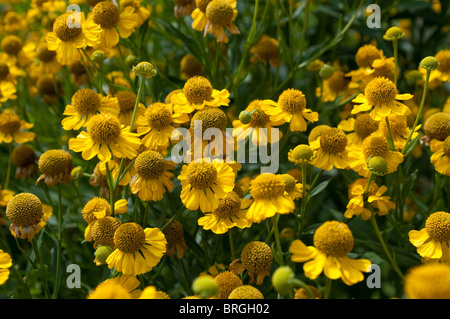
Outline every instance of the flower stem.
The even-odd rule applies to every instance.
[[[12,152],[12,143],[10,143],[9,146],[9,152],[8,161],[7,172],[6,179],[4,184],[4,188],[5,190],[8,189],[10,179],[11,171],[11,164],[12,160],[11,156]]]
[[[55,283],[53,291],[52,299],[57,299],[61,281],[61,266],[62,244],[62,203],[61,188],[60,183],[57,184],[58,200],[58,216],[57,214],[58,222],[58,228],[57,253],[56,270],[55,279]]]
[[[41,260],[39,251],[38,247],[36,243],[36,239],[34,237],[31,242],[33,250],[35,255],[38,268],[37,270],[42,274],[42,278],[44,291],[46,298],[49,299],[50,295],[47,282],[47,266],[42,264],[42,260]]]
[[[306,189],[306,174],[307,164],[303,163],[301,166],[302,178],[302,196],[300,214],[300,223],[299,238],[301,238],[303,232],[304,226],[304,219],[306,211],[306,205],[309,198],[307,200]]]
[[[330,299],[330,295],[331,291],[332,281],[331,279],[327,277],[326,281],[325,292],[324,290],[324,295],[323,299]]]
[[[32,299],[32,296],[28,287],[22,276],[19,273],[17,269],[13,266],[9,268],[10,271],[14,276],[17,280],[20,285],[23,286],[26,294],[27,299]]]
[[[277,252],[280,258],[281,266],[285,265],[284,264],[284,259],[282,253],[281,243],[280,240],[278,227],[278,223],[280,216],[279,214],[276,214],[276,216],[273,216],[272,219],[273,224],[274,234],[277,250]]]
[[[134,108],[130,125],[130,132],[132,132],[136,116],[138,107],[144,90],[145,84],[145,79],[146,79],[143,75],[139,80],[139,85],[136,99]]]
[[[393,47],[395,63],[395,69],[394,80],[395,86],[397,86],[398,78],[398,41],[399,40],[395,39],[393,41]]]
[[[394,141],[390,125],[389,120],[387,115],[385,118],[386,124],[389,134],[388,138],[387,138],[389,145],[389,147],[391,151],[395,151],[395,148]]]

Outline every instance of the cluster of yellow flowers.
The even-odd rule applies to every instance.
[[[423,226],[420,230],[409,224],[407,244],[412,244],[423,264],[403,274],[378,226],[379,216],[388,216],[400,204],[403,215],[390,219],[391,223],[413,219],[404,210],[408,196],[404,166],[426,153],[430,155],[422,165],[431,164],[448,192],[450,183],[450,100],[446,86],[450,78],[450,50],[443,49],[423,59],[415,70],[400,73],[397,52],[390,58],[373,42],[360,46],[354,56],[354,68],[316,59],[305,67],[319,79],[312,96],[293,85],[271,93],[275,98],[255,98],[246,105],[235,105],[236,92],[227,87],[216,88],[205,72],[205,66],[191,54],[185,55],[180,65],[180,84],[178,88],[148,97],[148,84],[160,80],[156,65],[138,60],[121,43],[139,44],[144,29],[151,28],[151,7],[138,0],[103,1],[89,0],[75,4],[85,11],[66,12],[66,2],[57,0],[33,1],[25,14],[9,11],[2,22],[0,64],[0,147],[6,145],[9,159],[0,193],[1,224],[13,237],[29,240],[35,249],[36,262],[41,263],[35,237],[56,217],[57,265],[52,297],[59,297],[63,250],[76,243],[62,243],[65,222],[62,207],[62,187],[72,184],[83,207],[75,213],[83,219],[83,239],[95,251],[89,263],[110,269],[110,278],[91,288],[86,298],[119,298],[170,299],[150,278],[143,281],[141,275],[152,274],[155,267],[162,272],[164,256],[182,258],[190,248],[185,239],[181,216],[189,215],[203,235],[199,242],[207,241],[205,231],[219,238],[226,233],[230,239],[230,259],[227,265],[207,262],[208,251],[204,251],[204,274],[193,274],[196,279],[183,298],[244,299],[261,299],[265,297],[258,288],[269,276],[278,294],[298,299],[330,297],[331,281],[340,279],[347,287],[362,282],[371,269],[372,262],[354,249],[356,241],[349,222],[358,218],[370,222],[391,267],[404,281],[406,298],[449,298],[450,212],[435,209],[438,198],[425,213],[417,202],[407,206],[422,212]],[[238,16],[236,0],[176,0],[171,4],[176,19],[191,18],[192,29],[213,36],[218,51],[240,32],[235,23]],[[324,173],[347,178],[345,208],[339,217],[309,225],[307,212],[313,197],[328,186],[330,180],[319,183]],[[226,146],[247,137],[248,144],[260,147],[278,144],[283,164],[278,172],[257,174],[244,163],[227,159]],[[251,62],[265,65],[269,68],[282,68],[277,39],[264,33],[249,49]],[[47,123],[37,123],[25,104],[33,100],[35,111],[58,118],[58,147],[38,136]],[[242,234],[255,229],[259,232],[243,246],[239,258],[235,256],[232,230]],[[274,262],[281,266],[303,263],[303,276],[308,285],[289,272],[274,274],[272,268]],[[6,283],[13,262],[5,247],[0,253],[0,284]],[[33,187],[57,192],[59,205],[44,204]],[[176,162],[172,150],[183,141],[173,138],[184,130],[189,133],[181,160]],[[399,27],[386,30],[384,40],[396,43],[406,35]],[[441,107],[431,107],[426,96],[431,91],[446,98]],[[399,92],[399,79],[413,83],[416,90],[413,94]],[[95,193],[84,191],[80,183],[86,175]],[[14,188],[14,181],[34,179],[34,185]],[[64,101],[66,81],[75,84],[68,101]],[[41,23],[43,28],[29,34],[24,32],[32,23]],[[221,137],[205,138],[208,128],[222,132]],[[149,218],[156,206],[162,207],[158,222]],[[289,226],[280,232],[278,226],[281,218],[289,218]],[[328,118],[332,107],[339,111],[340,119]],[[203,156],[214,142],[214,158]],[[328,279],[325,288],[316,279],[322,274]],[[196,154],[196,139],[200,139],[201,157]],[[182,206],[174,207],[178,196]],[[15,175],[11,174],[13,164],[17,169]],[[231,126],[234,134],[226,133]]]

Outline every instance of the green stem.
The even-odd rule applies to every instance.
[[[234,243],[232,235],[232,229],[229,229],[228,232],[230,248],[231,256],[231,260],[235,260]]]
[[[385,117],[386,125],[388,130],[389,136],[387,139],[389,144],[389,147],[391,151],[395,151],[395,148],[394,141],[391,129],[389,119],[388,121],[388,116]]]
[[[61,272],[62,238],[62,203],[61,188],[60,183],[57,184],[58,198],[58,216],[57,214],[58,222],[58,232],[57,257],[56,266],[55,283],[53,292],[52,299],[57,299],[61,281]]]
[[[14,265],[8,269],[10,270],[10,271],[14,276],[17,280],[20,285],[23,286],[26,294],[27,299],[32,299],[32,296],[28,287],[22,276],[19,273],[15,267]]]
[[[5,190],[8,189],[10,179],[11,171],[11,167],[12,161],[11,157],[12,151],[12,143],[9,143],[9,149],[8,162],[6,178],[4,185],[4,188]]]
[[[44,291],[46,298],[49,299],[50,295],[50,294],[47,282],[47,266],[42,264],[42,259],[41,261],[39,250],[37,246],[35,237],[34,237],[31,242],[32,246],[36,259],[36,261],[38,265],[38,272],[42,274],[42,278]]]
[[[275,240],[278,254],[280,258],[281,266],[285,265],[284,264],[284,260],[281,245],[279,234],[278,223],[280,216],[280,214],[275,214],[277,215],[272,217],[272,218],[274,233]]]
[[[331,291],[332,281],[331,279],[327,277],[326,282],[326,284],[324,294],[324,299],[330,299],[330,295]]]
[[[145,85],[145,79],[146,79],[143,75],[139,80],[139,86],[137,95],[134,108],[130,125],[130,132],[132,132],[136,116],[137,112],[138,106],[141,100],[141,97],[143,93]]]
[[[307,165],[308,164],[304,163],[301,165],[302,179],[302,198],[301,202],[300,219],[300,223],[299,238],[301,238],[303,233],[304,225],[304,221],[306,210],[306,205],[309,198],[307,200],[306,189],[306,173]]]
[[[110,204],[111,214],[114,215],[115,211],[114,205],[115,199],[115,193],[113,181],[113,177],[109,168],[109,162],[107,161],[105,162],[106,174],[107,182],[110,194]]]
[[[395,63],[395,69],[394,82],[397,87],[398,77],[398,41],[399,40],[395,39],[393,41],[393,47]]]

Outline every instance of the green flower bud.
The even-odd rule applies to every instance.
[[[427,57],[426,57],[421,61],[419,65],[424,69],[431,70],[435,70],[440,66],[440,62],[434,57],[433,56],[429,56]]]
[[[192,289],[194,293],[198,295],[201,298],[210,298],[216,295],[219,291],[219,287],[213,277],[209,275],[201,275],[195,279],[192,285]]]
[[[104,245],[103,246],[99,246],[96,250],[94,254],[97,261],[102,264],[106,263],[106,261],[108,257],[113,251],[113,250],[110,246]]]
[[[72,179],[75,181],[80,181],[83,176],[84,171],[82,167],[80,166],[76,166],[78,167],[73,168],[71,172]]]
[[[390,28],[384,33],[386,34],[382,37],[386,40],[389,41],[397,40],[405,36],[405,33],[398,27],[394,27],[396,26]]]
[[[314,154],[313,150],[312,149],[309,145],[305,144],[300,144],[290,151],[288,156],[289,160],[299,164],[301,163],[308,162],[310,161]]]
[[[386,175],[389,169],[388,165],[385,159],[384,158],[375,156],[376,157],[369,157],[367,161],[367,168],[376,175],[381,176],[382,176]]]
[[[322,78],[324,80],[329,79],[332,75],[333,77],[334,71],[335,73],[335,68],[327,64],[324,64],[321,69],[320,68],[319,74]]]
[[[151,63],[147,62],[140,62],[140,63],[133,67],[133,71],[136,76],[150,78],[154,77],[157,73],[156,69],[154,67]]]
[[[101,63],[102,62],[108,58],[107,54],[103,51],[101,50],[97,50],[93,52],[91,58],[93,62],[97,62]]]
[[[274,288],[280,295],[286,296],[290,295],[288,294],[293,291],[293,281],[295,277],[293,271],[290,267],[286,266],[282,266],[275,270],[275,271],[272,276],[272,284]]]
[[[239,120],[244,124],[249,124],[251,121],[252,117],[252,113],[245,110],[243,111],[241,111],[239,115]]]

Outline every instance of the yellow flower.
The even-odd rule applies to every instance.
[[[77,130],[85,126],[89,119],[94,115],[98,113],[107,113],[117,117],[119,114],[119,107],[117,98],[105,97],[91,89],[87,88],[77,90],[71,100],[71,104],[66,106],[63,115],[67,116],[62,121],[62,127],[66,130]]]
[[[387,118],[389,122],[390,130],[388,129],[386,121],[379,121],[379,130],[388,138],[392,133],[392,136],[395,148],[401,150],[404,148],[409,135],[411,130],[408,126],[407,116],[405,115],[390,114]],[[417,138],[418,132],[422,125],[416,125],[415,132],[411,135],[411,139]]]
[[[349,87],[350,79],[345,75],[343,71],[335,71],[331,77],[323,81],[322,101],[327,102],[332,102],[336,100],[342,94],[342,100],[350,96],[350,92]],[[320,97],[320,86],[316,90],[316,96]]]
[[[178,178],[181,182],[182,188],[180,197],[184,205],[190,210],[195,210],[199,209],[204,213],[211,212],[219,207],[219,199],[225,198],[228,193],[232,191],[235,185],[235,173],[229,164],[215,160],[211,163],[204,160],[200,163],[193,162],[183,166],[181,173]]]
[[[307,125],[305,118],[310,122],[314,122],[318,121],[318,113],[306,108],[307,103],[304,95],[301,90],[293,89],[284,90],[279,97],[277,102],[270,100],[263,100],[264,103],[262,107],[263,111],[270,116],[270,121],[283,123],[287,122],[290,123],[290,131],[306,131]]]
[[[187,15],[191,15],[192,12],[196,9],[196,5],[195,0],[174,0],[175,4],[174,5],[174,17],[179,18]]]
[[[428,264],[422,264],[409,269],[405,277],[404,289],[407,299],[450,299],[450,265],[439,263],[430,263]]]
[[[443,82],[449,82],[450,80],[450,50],[448,49],[443,49],[445,50],[440,50],[435,56],[435,57],[439,62],[439,67],[433,72],[431,72],[430,79],[431,82],[434,79],[436,79]]]
[[[216,275],[214,278],[219,288],[219,292],[211,298],[214,299],[228,299],[229,296],[234,289],[238,287],[243,286],[243,283],[240,277],[233,272],[231,271],[223,271]]]
[[[166,251],[166,246],[167,242],[162,232],[157,228],[147,228],[143,229],[140,225],[132,222],[123,223],[115,232],[114,237],[114,242],[116,249],[108,257],[106,261],[109,269],[113,268],[125,275],[131,275],[135,276],[149,272],[154,266],[158,264],[160,260]]]
[[[70,153],[64,150],[60,149],[51,149],[46,151],[40,156],[38,164],[39,169],[42,173],[36,181],[36,184],[38,184],[40,180],[44,180],[46,185],[53,186],[59,183],[68,184],[72,179],[71,173],[73,166],[73,159]]]
[[[316,279],[322,272],[330,279],[335,280],[341,278],[346,285],[353,285],[364,280],[364,275],[361,273],[370,271],[371,262],[366,259],[352,259],[347,256],[353,248],[354,244],[354,239],[352,233],[346,224],[336,221],[327,221],[318,228],[314,235],[314,246],[307,246],[300,240],[294,240],[291,245],[289,250],[292,254],[291,261],[299,263],[306,262],[303,267],[306,277],[312,280]]]
[[[219,91],[213,88],[209,80],[201,76],[196,76],[187,80],[183,88],[183,91],[172,95],[171,102],[173,105],[175,113],[191,113],[196,110],[200,110],[207,106],[211,107],[228,106],[230,93],[225,89]]]
[[[433,164],[437,172],[446,176],[450,176],[450,134],[444,141],[440,141],[436,139],[433,139],[430,144],[430,148],[433,153],[430,158],[431,163]]]
[[[243,229],[251,226],[251,221],[247,220],[246,217],[247,210],[253,200],[249,199],[242,199],[236,192],[232,191],[227,194],[225,198],[219,200],[217,208],[210,213],[206,214],[198,220],[198,225],[202,226],[206,230],[210,230],[216,234],[221,234],[226,233],[230,228],[237,227]]]
[[[264,174],[261,174],[254,178],[250,183],[250,194],[254,200],[247,212],[247,219],[253,222],[258,223],[273,216],[277,213],[282,214],[286,214],[290,213],[296,208],[293,200],[286,191],[286,184],[283,178],[279,175],[268,173]]]
[[[16,89],[15,85],[10,82],[5,81],[1,81],[3,82],[0,82],[0,102],[5,102],[8,100],[17,98],[16,93]],[[7,67],[6,63],[5,66]],[[1,108],[1,104],[0,106]]]
[[[87,297],[87,299],[130,299],[135,298],[142,292],[138,288],[141,282],[134,276],[126,275],[122,275],[111,279],[107,279],[101,283],[91,291]]]
[[[382,77],[376,77],[369,82],[366,87],[363,94],[360,94],[351,101],[357,104],[353,106],[351,113],[354,114],[371,110],[370,115],[374,120],[379,121],[383,119],[387,116],[392,113],[399,115],[408,115],[411,111],[407,106],[397,101],[398,100],[408,100],[414,97],[410,94],[397,94],[397,89],[394,83],[389,79]]]
[[[110,246],[108,253],[112,253],[115,248],[114,241],[114,234],[115,232],[121,224],[121,222],[118,218],[110,216],[105,217],[101,218],[92,223],[91,232],[92,239],[94,242],[93,246],[95,250],[102,246]],[[101,262],[99,263],[103,264],[105,262]]]
[[[425,222],[425,228],[418,231],[412,229],[409,233],[410,242],[416,247],[419,255],[425,258],[437,260],[450,261],[450,213],[439,211],[430,215]]]
[[[173,220],[163,231],[164,236],[166,237],[167,243],[167,250],[166,255],[173,256],[176,250],[178,258],[183,258],[184,251],[188,250],[188,247],[184,238],[184,231],[183,226],[181,222],[177,220]],[[170,218],[166,218],[164,222],[166,223],[169,222]]]
[[[229,294],[228,299],[264,299],[264,297],[262,293],[256,288],[250,285],[245,285],[237,287]]]
[[[359,69],[348,72],[345,76],[351,76],[353,82],[356,84],[370,76],[374,71],[372,67],[373,62],[384,57],[384,54],[382,50],[378,49],[375,45],[371,44],[367,44],[360,47],[357,52],[355,56],[355,61]]]
[[[120,0],[121,8],[125,8],[129,6],[134,8],[134,12],[138,15],[138,21],[136,27],[140,27],[149,17],[151,12],[150,11],[147,7],[143,6],[141,6],[141,0]]]
[[[59,63],[63,65],[69,65],[79,60],[81,56],[79,49],[84,49],[88,46],[93,47],[98,44],[99,40],[98,37],[101,31],[100,27],[93,22],[92,19],[85,19],[84,13],[80,12],[80,26],[75,25],[77,21],[74,16],[72,21],[69,21],[72,14],[70,13],[66,13],[58,17],[53,24],[53,31],[48,33],[46,38],[49,50],[56,51],[56,58]],[[71,24],[76,26],[74,28]]]
[[[317,151],[311,163],[313,165],[324,170],[330,170],[334,168],[345,169],[348,167],[348,154],[349,150],[347,146],[348,141],[345,133],[340,129],[332,127],[328,127],[322,131],[319,138],[313,143],[314,147],[317,145]]]
[[[93,22],[100,27],[101,31],[99,35],[100,43],[94,48],[107,49],[112,48],[118,44],[120,38],[127,38],[131,35],[139,21],[139,17],[133,6],[128,6],[121,8],[122,12],[114,3],[107,1],[102,1],[95,5],[91,13]]]
[[[442,112],[438,112],[429,116],[425,121],[424,126],[424,131],[429,142],[435,139],[439,141],[444,141],[450,134],[450,114]]]
[[[132,118],[136,102],[137,97],[135,93],[131,91],[127,91],[123,90],[125,91],[120,91],[114,94],[114,97],[117,99],[120,111],[118,117],[119,120],[122,125],[129,126],[131,125]],[[145,105],[139,102],[137,106],[136,117],[140,117],[144,115],[145,111]],[[136,119],[133,128],[133,132],[136,128]]]
[[[133,194],[138,194],[139,198],[145,201],[158,201],[162,199],[165,192],[173,190],[173,184],[171,180],[174,176],[173,174],[167,171],[167,169],[174,169],[176,165],[174,162],[165,160],[163,156],[158,151],[148,150],[139,154],[136,159],[134,165],[136,173],[130,180],[130,189]]]
[[[261,61],[270,65],[274,67],[279,67],[279,44],[276,39],[271,37],[266,34],[263,34],[256,44],[250,49],[250,53],[254,56],[250,61]]]
[[[82,152],[82,159],[89,160],[96,156],[102,161],[109,161],[114,156],[120,158],[133,158],[137,155],[137,151],[141,143],[136,134],[129,132],[129,127],[123,127],[117,118],[109,114],[100,113],[93,116],[87,123],[87,132],[83,131],[75,138],[69,139],[69,149],[78,152]]]
[[[12,260],[9,254],[0,249],[0,285],[2,285],[8,280],[10,273],[9,269],[12,265]]]
[[[22,131],[32,128],[35,124],[25,122],[25,121],[20,119],[17,114],[8,109],[1,113],[0,114],[0,143],[11,143],[13,142],[21,144],[31,141],[35,138],[35,132],[28,132]]]
[[[356,145],[360,145],[364,139],[372,133],[378,130],[380,122],[376,121],[367,113],[363,113],[356,115],[356,117],[351,117],[345,120],[341,121],[337,127],[342,130],[346,132],[352,132],[347,134],[347,138],[349,146]]]

